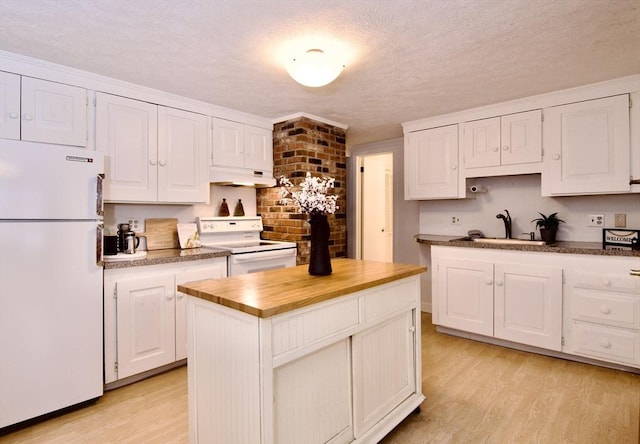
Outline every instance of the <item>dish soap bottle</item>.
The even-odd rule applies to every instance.
[[[220,206],[219,212],[219,216],[229,216],[230,214],[229,210],[228,205],[226,202],[226,198],[223,198],[222,202]]]
[[[238,199],[238,202],[235,208],[234,212],[234,216],[244,216],[245,214],[242,202],[241,203],[241,199]]]

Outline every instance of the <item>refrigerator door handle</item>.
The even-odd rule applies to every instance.
[[[103,240],[104,224],[101,222],[97,224],[96,231],[96,265],[103,266]]]
[[[99,216],[104,216],[104,212],[103,189],[103,182],[105,178],[105,174],[100,172],[97,176],[97,184],[96,207],[96,214]]]

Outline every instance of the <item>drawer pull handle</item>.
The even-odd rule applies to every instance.
[[[633,276],[640,276],[640,269],[630,269],[630,270],[629,274]]]
[[[609,348],[611,347],[611,343],[608,339],[604,338],[600,340],[600,345],[604,348]]]
[[[604,305],[603,304],[600,308],[601,313],[605,314],[609,314],[611,311],[611,310],[608,306]]]

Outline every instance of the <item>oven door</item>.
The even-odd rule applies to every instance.
[[[256,252],[237,254],[231,254],[228,258],[228,267],[230,276],[234,276],[288,267],[292,267],[296,265],[296,248],[290,248],[288,249],[272,250],[260,252]]]

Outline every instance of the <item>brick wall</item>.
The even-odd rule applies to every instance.
[[[303,117],[298,118],[275,124],[273,136],[274,166],[274,176],[276,180],[283,175],[290,179],[294,185],[300,184],[308,172],[317,177],[327,176],[336,178],[334,193],[339,196],[337,203],[339,207],[334,215],[329,215],[331,230],[329,245],[331,258],[346,257],[347,247],[346,226],[346,134],[344,129]],[[263,238],[273,240],[296,242],[298,249],[297,264],[305,264],[309,262],[310,240],[310,227],[307,221],[308,214],[296,213],[296,206],[282,206],[279,193],[280,187],[257,189],[257,213],[262,216],[264,228]]]

